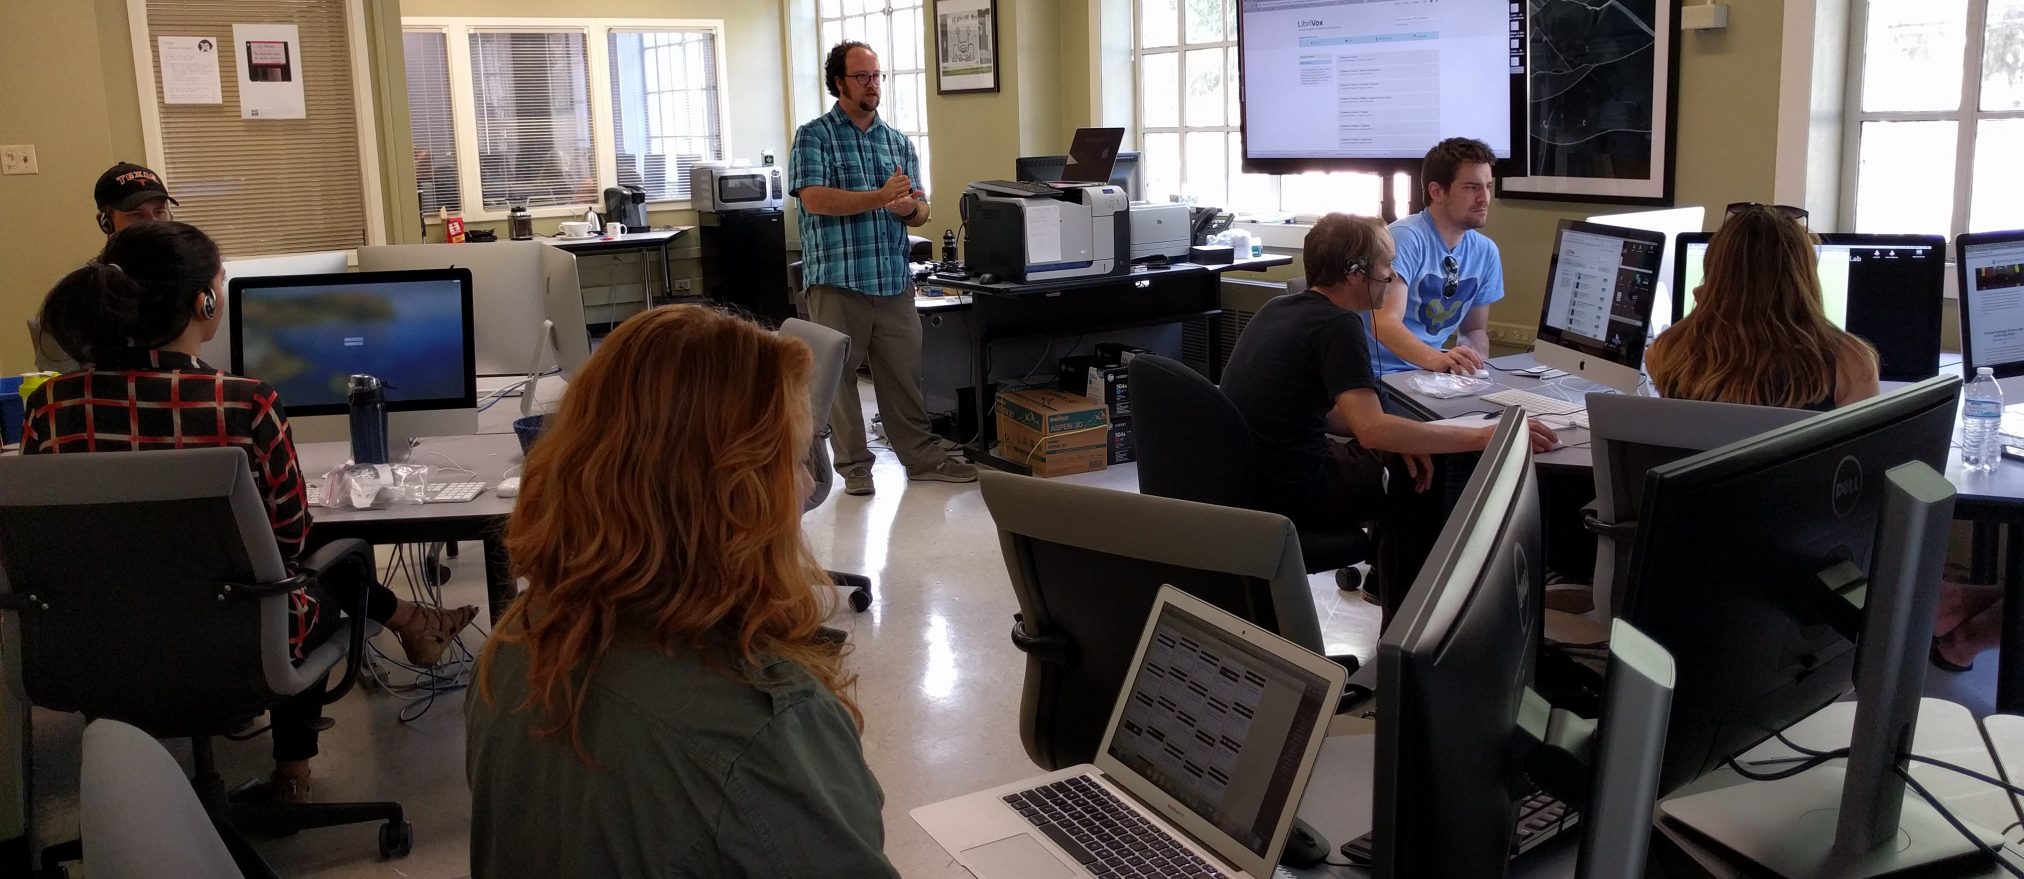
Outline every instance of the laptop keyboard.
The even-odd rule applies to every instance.
[[[1056,188],[1045,182],[1034,182],[1002,180],[974,181],[971,186],[988,191],[1012,195],[1043,196],[1055,196],[1061,192]]]
[[[1002,800],[1075,859],[1086,870],[1099,877],[1148,877],[1189,877],[1193,879],[1228,879],[1220,872],[1089,777],[1078,776],[1005,796]]]

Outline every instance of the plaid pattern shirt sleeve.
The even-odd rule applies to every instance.
[[[61,375],[44,383],[26,400],[22,450],[24,454],[82,453],[234,446],[245,449],[283,561],[293,570],[311,526],[305,485],[283,409],[275,391],[263,382],[221,373],[186,355],[155,351],[133,353],[133,360]],[[320,617],[320,604],[303,590],[291,594],[291,646],[300,660],[303,641]]]
[[[798,213],[803,245],[805,284],[835,286],[874,296],[911,295],[912,281],[908,263],[908,231],[904,222],[882,207],[850,216],[823,216],[803,210]],[[797,196],[804,187],[818,186],[863,193],[879,189],[895,169],[904,169],[910,178],[918,175],[918,157],[906,136],[876,117],[868,129],[859,130],[839,106],[798,128],[790,156],[790,188]]]

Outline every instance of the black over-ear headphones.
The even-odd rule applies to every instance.
[[[104,209],[97,211],[96,218],[98,226],[104,234],[111,235],[114,231],[113,221],[110,216]]]
[[[218,314],[218,303],[216,293],[207,289],[202,293],[201,309],[204,319],[208,320],[215,319]]]

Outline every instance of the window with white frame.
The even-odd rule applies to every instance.
[[[725,159],[729,150],[721,63],[721,21],[406,18],[404,24],[416,169],[425,208],[460,205],[465,216],[495,220],[516,205],[553,216],[600,204],[605,187],[622,184],[642,187],[649,202],[686,202],[689,171],[699,161]],[[431,76],[447,78],[447,104],[438,99]]]
[[[924,42],[926,13],[923,0],[817,0],[822,57],[836,44],[849,39],[864,42],[879,56],[881,71],[886,74],[881,95],[880,116],[886,123],[907,136],[915,148],[920,163],[917,187],[925,190],[931,177],[928,127],[925,109],[927,82]],[[835,103],[823,82],[819,105],[826,110]]]
[[[1852,210],[1856,232],[1939,233],[2024,228],[2024,202],[2014,184],[2016,159],[2024,154],[2024,0],[1868,0],[1855,15],[1849,76],[1850,125],[1846,134],[1844,210]]]
[[[1135,0],[1134,46],[1138,80],[1136,107],[1144,197],[1157,202],[1178,196],[1237,212],[1312,215],[1338,211],[1375,215],[1381,202],[1382,178],[1374,173],[1313,172],[1291,175],[1242,173],[1235,0]]]

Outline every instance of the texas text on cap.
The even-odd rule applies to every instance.
[[[154,198],[167,198],[171,204],[180,204],[167,191],[159,176],[148,168],[133,163],[121,163],[113,166],[102,174],[94,188],[97,207],[129,211]]]

